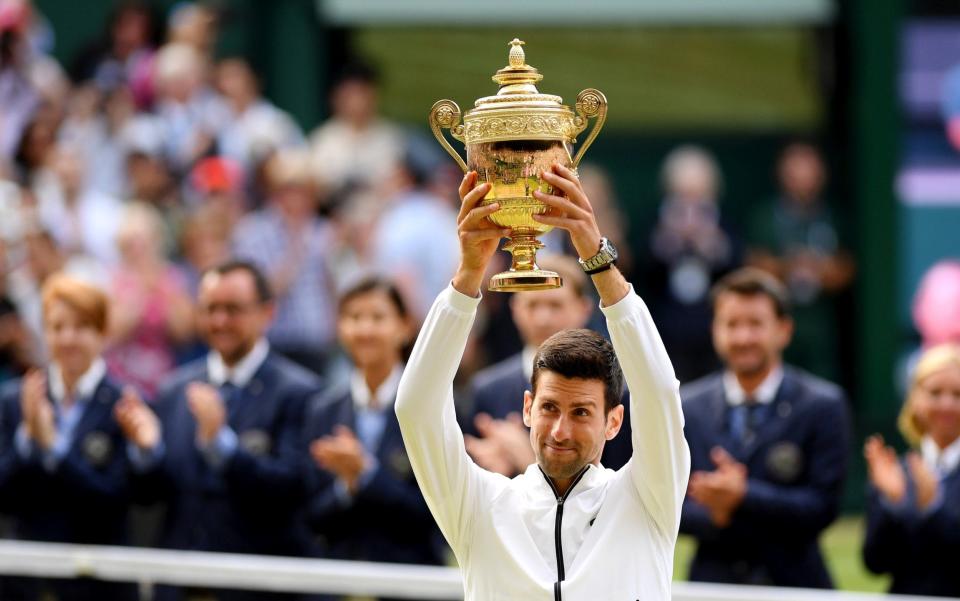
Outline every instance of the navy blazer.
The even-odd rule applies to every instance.
[[[442,564],[444,559],[439,531],[420,491],[407,456],[396,414],[392,406],[384,408],[385,426],[378,446],[372,454],[378,464],[365,484],[348,500],[335,489],[333,475],[317,467],[313,468],[313,496],[308,513],[309,522],[323,544],[321,553],[333,558],[406,563]],[[311,403],[306,429],[310,441],[331,434],[335,426],[344,425],[357,433],[357,419],[354,401],[347,384],[318,395]]]
[[[681,388],[685,421],[685,435],[691,451],[691,471],[711,471],[716,468],[709,456],[712,448],[720,445],[748,469],[748,489],[742,504],[735,510],[730,526],[718,529],[711,521],[705,507],[688,498],[684,500],[680,530],[697,538],[699,545],[690,567],[690,580],[697,581],[820,588],[833,587],[818,546],[818,536],[837,516],[846,472],[850,426],[846,399],[840,387],[785,365],[783,381],[763,423],[758,425],[754,439],[745,446],[730,442],[728,431],[729,409],[720,373],[715,373]]]
[[[515,412],[522,415],[524,392],[531,389],[531,383],[524,373],[522,361],[522,353],[512,356],[482,370],[475,375],[471,384],[471,398],[467,413],[460,418],[462,428],[465,434],[477,435],[473,420],[478,413],[486,413],[495,419],[504,419],[509,414]],[[606,442],[601,458],[601,463],[604,467],[618,470],[631,458],[632,450],[629,405],[629,391],[625,390],[622,401],[624,406],[624,420],[620,431],[614,439]]]
[[[121,396],[121,389],[108,377],[104,377],[94,391],[76,425],[70,448],[52,471],[47,471],[37,456],[25,461],[15,449],[15,435],[21,421],[20,401],[21,381],[8,382],[0,391],[0,500],[3,512],[11,517],[12,534],[16,539],[80,544],[127,545],[127,515],[129,486],[126,441],[113,415],[114,406]],[[132,585],[81,580],[51,580],[49,585],[61,600],[81,600],[91,598],[132,599],[136,591]],[[38,582],[31,580],[7,579],[0,585],[2,598],[32,599],[39,598]]]
[[[863,553],[864,563],[870,571],[880,574],[892,574],[891,592],[898,594],[960,597],[960,572],[957,568],[957,559],[960,555],[960,467],[956,468],[941,481],[942,502],[935,506],[932,511],[921,512],[916,509],[915,486],[908,469],[904,466],[908,481],[908,493],[903,505],[895,507],[881,500],[881,495],[874,487],[869,486],[867,508],[867,525]]]
[[[138,493],[142,501],[166,503],[166,513],[160,545],[172,549],[305,556],[309,547],[308,536],[302,524],[302,511],[307,492],[304,480],[306,452],[302,437],[302,423],[306,400],[320,388],[320,381],[316,376],[272,351],[249,382],[228,405],[228,423],[239,439],[238,449],[218,470],[210,466],[196,445],[196,422],[187,405],[186,388],[192,382],[209,382],[205,357],[178,370],[162,388],[155,405],[163,426],[164,456],[157,466],[138,480]]]

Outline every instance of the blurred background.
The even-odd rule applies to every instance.
[[[476,98],[496,93],[490,76],[506,62],[509,39],[524,39],[527,61],[545,75],[538,88],[572,103],[581,88],[598,87],[610,100],[607,124],[586,155],[583,172],[624,257],[625,270],[641,294],[664,309],[656,316],[685,382],[714,369],[704,291],[718,276],[747,263],[769,268],[785,279],[797,303],[798,334],[786,359],[845,388],[856,426],[842,520],[827,533],[827,552],[841,588],[883,590],[885,581],[867,575],[859,563],[865,470],[859,449],[866,434],[881,431],[892,441],[911,361],[923,345],[960,338],[955,262],[960,256],[960,5],[939,0],[756,0],[644,2],[621,0],[454,3],[441,0],[223,0],[219,2],[0,0],[0,262],[4,267],[0,324],[0,378],[13,378],[43,361],[38,292],[46,275],[67,268],[112,290],[115,299],[136,298],[145,272],[168,273],[170,295],[192,300],[200,271],[231,255],[257,255],[244,245],[258,214],[283,188],[309,189],[305,218],[322,220],[322,256],[330,281],[309,291],[290,286],[315,306],[332,307],[336,294],[358,271],[390,269],[420,317],[447,277],[443,257],[457,250],[436,220],[455,216],[458,169],[430,135],[425,116],[435,100],[450,97],[466,111]],[[149,311],[170,312],[169,304],[141,313],[113,334],[112,373],[123,375],[149,396],[169,370],[205,352],[189,325],[147,323]],[[331,325],[317,323],[308,342],[278,328],[271,342],[319,372],[337,378],[338,353]],[[520,342],[505,310],[495,300],[462,376],[516,352]],[[679,257],[668,248],[673,217],[712,222],[719,243]],[[790,207],[817,206],[817,217],[801,233],[783,220]],[[429,196],[430,207],[412,216],[401,211],[404,195]],[[697,210],[679,217],[673,211],[684,198]],[[937,265],[943,278],[923,279]],[[417,257],[442,255],[427,266]]]

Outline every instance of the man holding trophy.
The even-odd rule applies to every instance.
[[[462,203],[457,222],[461,248],[460,265],[449,287],[439,295],[425,321],[399,386],[396,409],[411,464],[428,505],[463,570],[466,600],[477,601],[513,599],[594,600],[669,599],[674,548],[691,461],[684,434],[678,381],[647,308],[615,266],[616,252],[600,233],[588,198],[572,169],[557,163],[533,176],[542,183],[531,195],[547,209],[531,216],[536,223],[565,230],[599,294],[613,344],[590,330],[565,330],[549,338],[535,354],[531,386],[522,399],[523,420],[528,427],[537,462],[513,479],[481,469],[468,457],[455,415],[452,384],[476,313],[483,276],[501,238],[517,233],[490,220],[501,208],[488,181],[477,186],[477,172],[468,173],[460,188]],[[619,472],[603,468],[599,461],[605,442],[617,435],[625,413],[620,401],[624,377],[631,391],[633,457]]]

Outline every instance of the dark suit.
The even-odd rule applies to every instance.
[[[304,478],[306,453],[302,437],[302,420],[307,399],[319,389],[320,383],[317,377],[271,351],[248,383],[227,400],[227,424],[236,433],[239,443],[235,453],[218,468],[212,467],[196,445],[196,422],[187,404],[186,389],[191,382],[209,382],[206,359],[195,361],[174,374],[159,393],[155,408],[162,422],[165,451],[159,464],[138,479],[138,492],[144,501],[165,502],[167,510],[160,543],[162,547],[174,549],[295,556],[309,555],[309,539],[302,522],[302,511],[307,492]],[[219,599],[267,599],[269,594],[221,593]],[[162,587],[157,599],[179,599],[178,592]]]
[[[420,491],[408,460],[395,411],[392,405],[383,408],[384,426],[377,448],[366,450],[378,464],[367,480],[349,501],[335,489],[333,475],[318,468],[314,469],[314,493],[308,516],[312,527],[325,544],[324,555],[340,559],[429,564],[441,564],[443,560],[438,530]],[[307,425],[308,439],[313,440],[330,434],[336,425],[345,425],[357,434],[357,412],[348,385],[317,396],[312,402]]]
[[[908,493],[902,506],[894,506],[881,500],[879,492],[871,486],[868,493],[867,514],[867,528],[863,551],[864,563],[870,571],[880,574],[888,573],[893,576],[890,592],[899,594],[960,597],[960,572],[957,568],[957,559],[960,555],[960,468],[955,468],[941,480],[942,502],[923,514],[916,509],[915,486],[908,469],[904,466],[908,479]]]
[[[461,416],[461,427],[466,434],[477,435],[474,419],[478,413],[485,413],[496,419],[504,419],[509,414],[515,412],[522,415],[524,391],[532,389],[530,381],[524,374],[521,352],[482,370],[475,375],[471,384],[470,402],[466,415]],[[629,392],[625,390],[622,401],[624,408],[624,420],[619,434],[612,440],[606,442],[600,463],[605,467],[617,470],[631,458],[632,451],[629,407]]]
[[[820,533],[836,518],[846,469],[849,434],[849,418],[845,396],[837,386],[786,366],[783,380],[772,403],[764,408],[765,416],[745,443],[730,438],[732,410],[726,400],[721,373],[713,374],[681,388],[686,425],[685,434],[690,447],[692,471],[711,471],[716,467],[709,456],[712,448],[720,445],[748,469],[748,486],[745,498],[733,514],[730,526],[720,529],[711,522],[706,508],[687,497],[683,506],[680,531],[697,537],[699,544],[690,568],[690,579],[696,581],[824,588],[833,586],[817,544]]]
[[[127,545],[128,465],[126,455],[126,442],[113,416],[114,405],[121,396],[120,388],[105,376],[98,384],[79,417],[69,449],[50,472],[37,457],[24,459],[15,448],[15,434],[21,421],[20,402],[20,381],[8,383],[0,393],[0,500],[4,512],[11,516],[14,539],[82,544]],[[87,579],[73,580],[50,580],[47,585],[61,601],[80,601],[98,599],[134,599],[137,591],[133,585],[99,582]],[[39,598],[41,583],[35,580],[9,579],[0,586],[0,598],[10,600]]]

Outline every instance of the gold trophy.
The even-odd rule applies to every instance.
[[[553,187],[543,180],[540,174],[556,163],[575,169],[605,121],[607,104],[604,94],[595,89],[584,89],[576,98],[575,113],[558,96],[540,93],[535,85],[544,78],[537,69],[526,64],[522,41],[515,39],[510,42],[509,65],[496,72],[492,79],[500,86],[497,95],[479,98],[472,109],[462,116],[459,106],[453,100],[440,100],[434,104],[429,114],[429,124],[438,141],[465,171],[478,171],[478,183],[488,182],[493,185],[481,204],[499,203],[501,208],[490,216],[492,223],[512,230],[503,249],[512,253],[512,268],[491,277],[489,290],[507,292],[550,289],[562,286],[562,279],[557,273],[539,269],[536,263],[536,251],[544,245],[536,238],[553,228],[535,221],[531,215],[546,213],[550,208],[532,195],[535,190],[553,194]],[[466,145],[466,163],[443,136],[442,129],[449,129],[451,136]],[[585,130],[590,118],[595,118],[594,126],[573,157],[572,152],[576,137]]]

